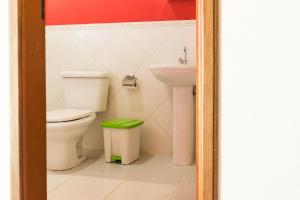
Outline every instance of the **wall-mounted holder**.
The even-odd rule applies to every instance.
[[[124,77],[122,82],[122,86],[129,89],[136,89],[137,87],[137,79],[134,74],[127,74],[129,75],[125,75],[125,77]]]

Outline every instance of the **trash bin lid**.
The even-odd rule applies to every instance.
[[[115,119],[117,120],[106,121],[101,123],[101,127],[106,128],[125,129],[128,129],[136,127],[142,125],[144,122],[140,120],[136,119]]]

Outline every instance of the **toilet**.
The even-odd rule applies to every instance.
[[[64,91],[64,97],[65,109],[55,110],[47,112],[47,170],[65,170],[73,168],[83,162],[88,157],[83,154],[82,140],[84,135],[96,118],[96,113],[103,112],[107,110],[107,102],[109,83],[109,74],[104,71],[65,71],[61,73],[63,79]]]

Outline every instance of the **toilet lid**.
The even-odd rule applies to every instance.
[[[63,109],[59,110],[51,111],[47,112],[47,122],[51,123],[64,122],[80,119],[87,117],[94,113],[90,110],[85,110],[67,109]]]

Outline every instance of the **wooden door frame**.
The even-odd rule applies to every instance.
[[[10,55],[11,81],[12,87],[11,97],[13,106],[10,111],[13,113],[12,122],[12,163],[12,200],[47,200],[46,179],[46,112],[45,77],[45,22],[41,18],[42,13],[41,9],[42,5],[41,0],[10,0]],[[219,39],[218,0],[197,0],[197,80],[196,135],[197,200],[218,200],[218,159],[219,99]],[[13,112],[17,109],[18,113]]]
[[[12,76],[11,84],[16,87],[12,88],[11,97],[14,101],[15,107],[18,107],[18,112],[15,117],[11,119],[12,123],[12,155],[11,159],[12,173],[12,196],[13,200],[47,200],[46,179],[46,121],[45,66],[45,24],[42,18],[42,0],[10,0],[10,60],[10,65]]]
[[[203,95],[201,96],[197,96],[196,120],[197,132],[196,130],[197,176],[197,200],[219,200],[219,0],[197,0],[197,67],[198,65],[197,80],[198,91]]]

